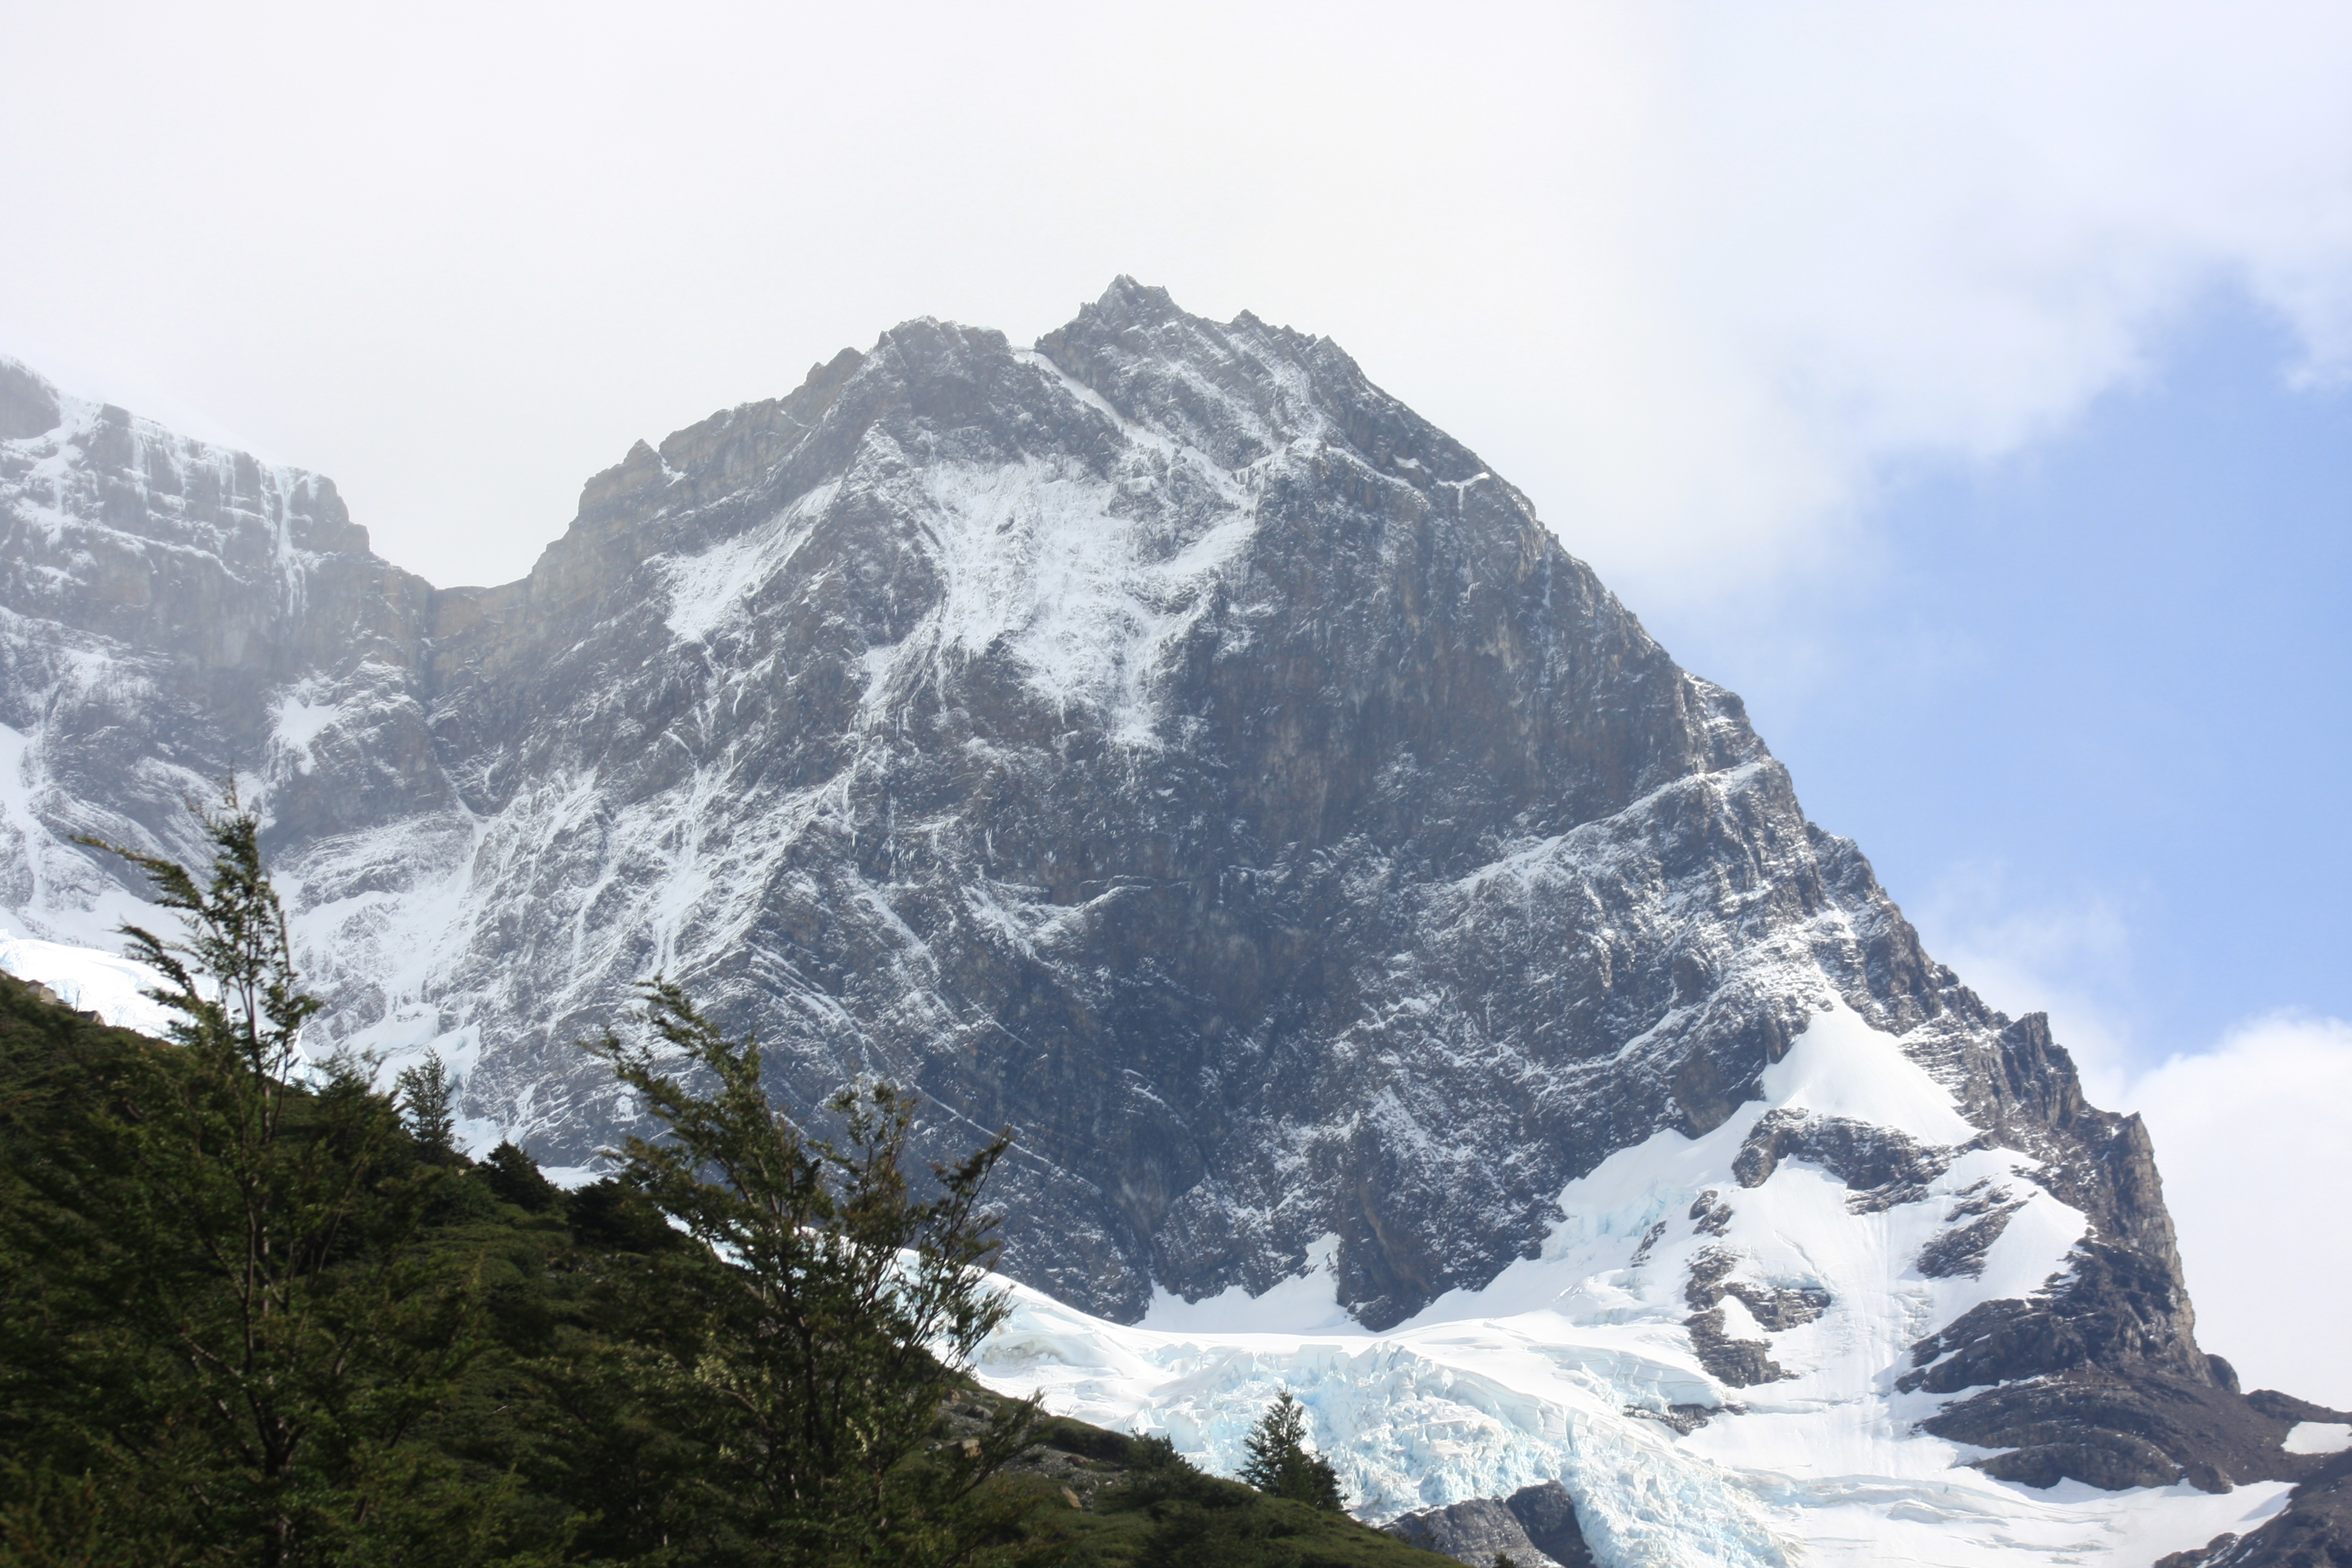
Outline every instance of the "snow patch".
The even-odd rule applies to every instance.
[[[2284,1440],[2283,1447],[2286,1452],[2301,1455],[2323,1455],[2337,1453],[2352,1447],[2352,1424],[2304,1422],[2294,1426]]]
[[[279,700],[273,716],[273,736],[297,773],[308,773],[312,763],[312,746],[320,736],[347,717],[340,703],[314,700],[325,683],[307,680],[290,688]]]
[[[1775,1105],[1849,1119],[1903,1132],[1926,1144],[1944,1146],[1968,1142],[1978,1131],[1959,1115],[1949,1092],[1905,1053],[1894,1037],[1874,1028],[1842,1002],[1832,998],[1826,1009],[1815,1016],[1787,1056],[1766,1069],[1762,1089],[1766,1100]]]
[[[1001,655],[1013,662],[1027,687],[1056,709],[1092,708],[1115,741],[1135,747],[1157,747],[1155,689],[1170,651],[1212,601],[1211,584],[1243,551],[1255,524],[1256,490],[1199,450],[1117,418],[1097,397],[1057,372],[1054,382],[1063,394],[1114,419],[1125,446],[1107,474],[1071,461],[1042,458],[992,466],[930,461],[910,479],[899,499],[922,525],[921,545],[940,582],[938,600],[900,642],[869,655],[869,710],[883,711],[903,683],[941,679],[962,663]]]
[[[666,625],[680,642],[707,642],[714,633],[741,616],[751,595],[786,567],[811,533],[812,520],[823,513],[839,489],[838,480],[813,488],[768,522],[693,554],[663,561],[669,601]]]
[[[1308,1247],[1309,1267],[1301,1274],[1282,1280],[1255,1297],[1237,1284],[1217,1294],[1189,1301],[1157,1285],[1141,1327],[1154,1331],[1182,1334],[1276,1331],[1294,1333],[1330,1332],[1358,1334],[1363,1331],[1339,1302],[1333,1272],[1339,1237],[1328,1232]]]

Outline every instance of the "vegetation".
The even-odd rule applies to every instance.
[[[438,1054],[428,1050],[423,1062],[395,1075],[395,1098],[404,1121],[421,1160],[438,1166],[454,1163],[457,1152],[453,1106],[455,1088]]]
[[[1242,1469],[1242,1479],[1262,1492],[1333,1512],[1344,1511],[1346,1506],[1341,1486],[1332,1467],[1314,1451],[1306,1439],[1304,1410],[1286,1388],[1244,1441],[1247,1457]]]
[[[389,1107],[346,1065],[308,1094],[291,1082],[299,1031],[319,1005],[293,985],[284,917],[259,863],[254,818],[232,809],[211,824],[215,858],[206,886],[170,862],[131,856],[154,879],[156,901],[184,917],[182,942],[128,929],[132,952],[165,977],[155,996],[175,1011],[169,1050],[112,1034],[10,1062],[0,1225],[0,1426],[16,1503],[0,1537],[26,1560],[204,1562],[216,1542],[268,1568],[402,1532],[470,1533],[483,1505],[410,1437],[478,1352],[468,1280],[417,1245],[434,1193]]]
[[[669,1129],[658,1142],[632,1141],[614,1177],[564,1194],[511,1143],[474,1163],[455,1142],[447,1072],[431,1058],[382,1096],[360,1063],[301,1074],[295,1038],[318,1005],[299,990],[249,815],[231,803],[208,824],[215,858],[205,877],[134,856],[188,928],[178,943],[131,931],[132,951],[163,973],[176,1019],[170,1046],[89,1022],[0,977],[0,1563],[81,1568],[221,1563],[393,1565],[688,1564],[1401,1564],[1443,1563],[1326,1509],[1201,1474],[1166,1444],[1062,1421],[982,1389],[956,1372],[1003,1311],[982,1275],[995,1238],[980,1197],[1003,1139],[922,1181],[907,1173],[913,1103],[882,1086],[836,1098],[837,1140],[813,1137],[769,1103],[753,1045],[723,1037],[674,986],[649,986],[643,1035],[593,1047]]]
[[[1238,1481],[1206,1475],[1178,1455],[1166,1438],[1108,1432],[1069,1420],[1048,1420],[1040,1429],[1041,1445],[1023,1475],[1066,1487],[1065,1509],[1072,1497],[1083,1503],[1051,1521],[1066,1541],[1067,1563],[1151,1568],[1448,1568],[1452,1560],[1423,1551],[1334,1511],[1265,1494]]]
[[[1010,1141],[1003,1135],[955,1167],[933,1167],[935,1195],[917,1196],[906,1175],[914,1103],[886,1085],[837,1095],[831,1106],[846,1130],[841,1142],[807,1137],[770,1105],[754,1044],[727,1040],[674,984],[646,986],[646,1039],[607,1038],[593,1047],[668,1128],[662,1142],[627,1142],[628,1182],[698,1246],[681,1250],[677,1272],[700,1306],[691,1336],[654,1335],[632,1346],[630,1386],[660,1394],[667,1428],[698,1451],[687,1517],[673,1526],[702,1537],[701,1560],[898,1563],[967,1563],[1024,1537],[1018,1522],[1034,1500],[996,1494],[988,1484],[1030,1445],[1036,1407],[1008,1401],[954,1446],[933,1441],[940,1406],[953,1386],[950,1363],[964,1364],[1009,1309],[983,1282],[996,1221],[980,1208],[982,1187]],[[708,1096],[690,1092],[660,1064],[681,1061],[717,1086]]]

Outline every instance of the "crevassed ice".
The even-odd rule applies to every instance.
[[[2109,1494],[2069,1481],[2043,1492],[1991,1479],[1966,1465],[1977,1452],[1916,1430],[1941,1401],[1893,1389],[1916,1342],[1982,1300],[2029,1294],[2054,1272],[2084,1227],[2084,1216],[2022,1179],[2033,1163],[2011,1151],[1979,1150],[1961,1156],[1920,1201],[1857,1215],[1839,1179],[1795,1160],[1752,1190],[1731,1179],[1732,1159],[1761,1115],[1784,1106],[1870,1121],[1945,1147],[1974,1136],[1945,1091],[1888,1037],[1832,999],[1763,1080],[1764,1097],[1702,1139],[1666,1131],[1615,1155],[1560,1194],[1565,1217],[1536,1258],[1517,1261],[1481,1290],[1451,1292],[1400,1328],[1371,1335],[1339,1314],[1324,1265],[1250,1301],[1234,1290],[1199,1304],[1160,1300],[1141,1325],[1114,1325],[1009,1283],[1014,1312],[982,1352],[980,1375],[1006,1393],[1041,1392],[1053,1410],[1112,1426],[1165,1433],[1198,1462],[1231,1474],[1242,1460],[1242,1438],[1280,1388],[1301,1399],[1360,1515],[1373,1520],[1557,1479],[1570,1486],[1598,1560],[1606,1565],[2084,1563],[2133,1568],[2227,1531],[2242,1533],[2279,1507],[2288,1488],[2267,1483],[2213,1497],[2185,1486]],[[1827,1291],[1832,1302],[1815,1321],[1765,1337],[1790,1380],[1735,1390],[1710,1377],[1690,1351],[1685,1289],[1696,1258],[1714,1247],[1738,1256],[1735,1279]],[[2006,1184],[2021,1203],[1976,1279],[1926,1279],[1915,1263],[1962,1191]],[[1691,1206],[1706,1192],[1731,1211],[1720,1236],[1698,1231]],[[1678,1405],[1717,1412],[1686,1435],[1666,1421]]]

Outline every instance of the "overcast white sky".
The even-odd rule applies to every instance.
[[[1848,800],[1843,827],[1893,789],[1848,711],[1815,701],[1886,665],[1885,637],[1849,626],[1839,606],[1944,574],[1945,514],[1905,501],[1918,474],[2000,475],[2080,442],[2098,414],[2170,386],[2181,334],[2224,295],[2271,337],[2266,395],[2341,410],[2352,362],[2352,8],[2342,5],[2000,4],[913,5],[37,5],[0,0],[12,161],[0,200],[0,346],[77,391],[334,478],[383,553],[441,584],[512,579],[565,524],[586,476],[719,405],[788,391],[811,363],[911,315],[940,314],[1034,338],[1126,271],[1220,319],[1244,309],[1339,340],[1378,380],[1489,458],[1654,626],[1743,686],[1812,802]],[[1994,874],[1903,826],[1970,810],[1966,780],[1923,792],[1864,840],[1935,941],[2003,1005],[2052,1004],[2111,1094],[2149,1104],[2216,1349],[2284,1345],[2352,1280],[2332,1261],[2303,1305],[2219,1281],[2271,1279],[2255,1248],[2352,1255],[2348,1205],[2308,1204],[2261,1228],[2191,1216],[2241,1209],[2250,1133],[2310,1192],[2344,1190],[2344,1119],[2277,1138],[2316,1079],[2352,1071],[2352,1034],[2321,1016],[2282,1023],[2273,1009],[2339,1007],[2334,979],[2216,974],[2191,1038],[2136,1022],[2112,952],[2139,947],[2178,974],[2212,934],[2195,913],[2264,897],[2212,873],[2139,911],[2130,890],[2162,874],[2145,836],[2083,864],[2063,898],[2034,883],[2033,795],[1989,825]],[[2352,1405],[2352,1347],[2313,1380],[2302,1347],[2254,1375]],[[2341,730],[2340,634],[2295,708]],[[2339,898],[2262,915],[2343,931]],[[2229,613],[2249,628],[2281,613],[2258,583]],[[2191,817],[2247,787],[2225,778],[2177,803]],[[1979,690],[1997,718],[2048,672]],[[2267,855],[2309,854],[2310,826],[2281,822]],[[2060,668],[2099,656],[2090,632],[2040,655]],[[2100,809],[2091,769],[2048,786]],[[1832,711],[1851,745],[1805,741]]]
[[[2340,373],[2352,353],[2352,11],[2339,5],[1820,5],[716,6],[9,5],[11,121],[19,128],[0,258],[0,338],[58,379],[335,476],[390,556],[441,583],[510,579],[564,523],[586,474],[721,405],[786,391],[808,364],[910,315],[939,314],[1034,337],[1125,270],[1221,319],[1243,309],[1338,338],[1384,383],[1495,460],[1637,602],[1728,582],[1835,542],[1858,491],[1891,457],[2000,451],[2055,425],[2144,360],[2151,334],[2217,277],[2239,277],[2297,321],[2315,368]]]

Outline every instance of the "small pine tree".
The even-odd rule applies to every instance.
[[[403,1121],[425,1163],[440,1165],[457,1163],[461,1153],[455,1138],[454,1086],[437,1052],[428,1051],[422,1064],[400,1071],[394,1081]]]
[[[1333,1468],[1307,1442],[1304,1409],[1286,1388],[1245,1439],[1247,1456],[1240,1478],[1260,1491],[1335,1512],[1346,1510],[1345,1496]]]

